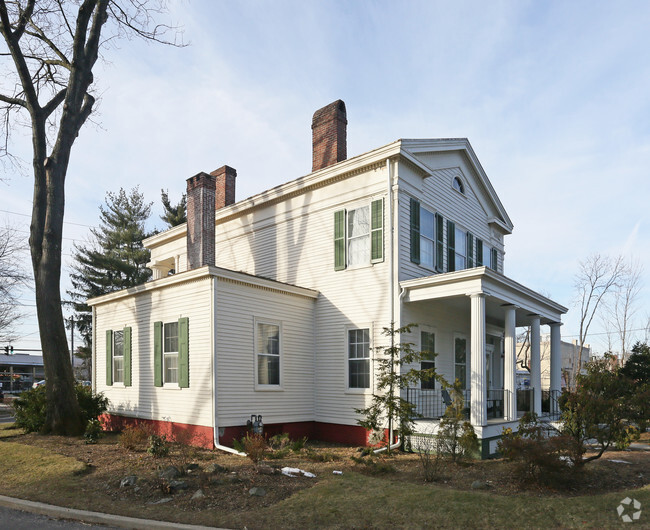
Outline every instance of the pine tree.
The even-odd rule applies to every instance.
[[[186,212],[186,194],[183,194],[179,202],[176,206],[172,206],[170,202],[167,190],[161,190],[161,199],[164,210],[164,215],[160,216],[162,220],[166,222],[170,228],[171,228],[184,223],[187,221]]]
[[[145,203],[144,198],[137,187],[127,193],[122,189],[117,193],[107,192],[104,206],[100,206],[100,228],[91,229],[92,237],[89,245],[75,245],[73,256],[75,260],[70,277],[74,289],[68,292],[74,302],[76,325],[84,340],[84,346],[80,348],[82,355],[90,348],[92,337],[92,322],[91,309],[86,303],[87,299],[144,283],[151,277],[151,271],[145,267],[150,257],[149,250],[143,247],[142,241],[149,235],[145,229],[145,223],[150,216],[152,203]]]

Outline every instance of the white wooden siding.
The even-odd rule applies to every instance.
[[[313,357],[314,335],[314,299],[271,291],[235,282],[218,279],[217,284],[217,402],[220,427],[244,425],[252,414],[262,414],[264,423],[312,421],[314,406],[314,368]],[[280,355],[281,389],[255,390],[255,364],[256,346],[254,342],[256,319],[281,323],[281,350]]]
[[[198,280],[149,291],[97,305],[95,327],[96,341],[95,376],[97,391],[104,392],[110,401],[109,411],[133,417],[200,425],[212,426],[211,367],[210,282],[208,277]],[[177,389],[154,387],[153,328],[155,321],[169,322],[176,321],[181,317],[189,317],[189,388]],[[128,387],[117,384],[106,386],[106,330],[120,330],[126,326],[132,327],[132,386]]]

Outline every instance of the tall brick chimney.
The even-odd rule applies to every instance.
[[[214,175],[201,172],[187,180],[187,249],[188,271],[206,265],[215,265],[215,201],[216,179]]]
[[[235,169],[226,165],[209,173],[216,178],[215,208],[219,209],[232,204],[235,202],[235,181],[237,174]]]
[[[313,160],[312,171],[316,171],[346,159],[347,157],[347,119],[345,103],[341,100],[338,100],[316,111],[313,116],[312,127]]]

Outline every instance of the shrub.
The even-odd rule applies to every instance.
[[[411,441],[411,449],[418,454],[418,457],[425,482],[431,482],[439,480],[440,476],[440,470],[442,461],[440,449],[436,436],[418,436],[416,441]]]
[[[21,428],[26,432],[41,432],[45,426],[46,414],[46,407],[47,401],[45,384],[36,388],[26,391],[13,401],[13,405],[15,413],[15,423],[17,427]],[[81,385],[75,385],[75,394],[81,410],[81,414],[84,422],[97,419],[97,417],[107,410],[108,403],[108,399],[101,393],[94,394],[91,388],[85,387]]]
[[[144,450],[146,442],[152,433],[150,427],[144,424],[140,424],[136,425],[130,425],[125,428],[120,435],[118,440],[118,444],[125,449],[131,451],[140,450]]]
[[[437,446],[437,450],[450,456],[453,462],[457,462],[465,458],[473,457],[478,453],[479,447],[478,438],[470,422],[466,421],[465,416],[465,405],[462,391],[460,383],[457,379],[452,389],[453,398],[452,402],[441,419],[438,432],[436,436]]]
[[[102,427],[102,423],[97,419],[92,419],[87,422],[86,429],[84,434],[85,444],[96,444],[103,431]]]
[[[169,454],[169,445],[167,439],[165,435],[159,436],[154,434],[149,436],[149,445],[146,452],[156,458],[164,457]]]
[[[248,433],[241,441],[242,446],[249,459],[250,459],[256,464],[263,459],[268,450],[267,442],[261,434],[252,434]]]
[[[513,433],[511,429],[504,429],[503,436],[498,445],[500,451],[505,458],[516,463],[516,473],[520,480],[532,480],[546,483],[557,482],[564,477],[565,473],[571,469],[575,445],[570,437],[559,435],[549,435],[547,426],[539,422],[536,415],[531,413],[527,413],[520,419],[518,432]]]

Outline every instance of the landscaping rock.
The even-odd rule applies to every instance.
[[[174,466],[169,466],[159,473],[159,477],[163,479],[170,480],[178,478],[181,474],[180,470]]]
[[[257,469],[258,473],[266,475],[271,475],[276,474],[276,470],[270,466],[268,465],[261,464],[257,466]]]
[[[249,490],[249,494],[252,496],[256,496],[261,497],[265,496],[267,492],[264,488],[258,487],[254,487]]]
[[[489,488],[489,484],[485,481],[475,480],[476,481],[472,482],[471,487],[473,489],[487,489]]]
[[[185,468],[188,473],[192,472],[198,469],[199,469],[199,464],[195,463],[190,463]]]
[[[180,480],[170,480],[169,483],[169,487],[171,490],[173,492],[187,489],[190,486],[184,481]]]
[[[131,475],[123,478],[120,483],[120,488],[130,487],[135,485],[137,481],[137,476],[133,475]]]
[[[147,503],[149,505],[156,505],[166,503],[171,501],[174,499],[171,497],[165,497],[156,501],[152,501]]]
[[[200,489],[199,489],[192,495],[191,500],[198,500],[204,498],[205,496],[204,492]]]
[[[227,469],[220,465],[215,463],[211,463],[213,464],[209,464],[205,469],[206,474],[207,473],[212,473],[225,472],[228,470]]]

